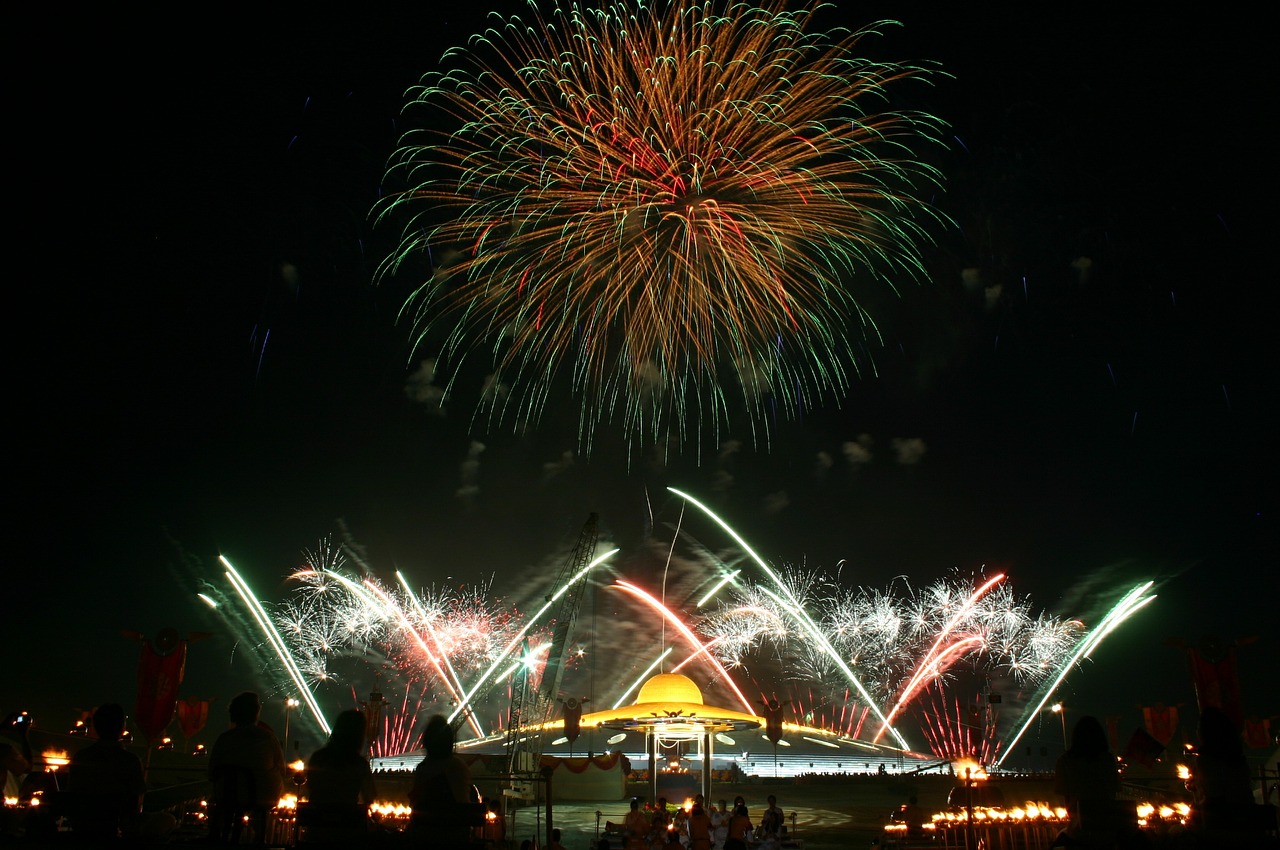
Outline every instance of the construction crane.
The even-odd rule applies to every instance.
[[[579,577],[559,598],[550,613],[553,633],[541,679],[535,687],[530,680],[530,663],[521,664],[512,683],[512,698],[505,744],[508,755],[508,772],[512,779],[509,796],[532,800],[542,752],[542,725],[551,720],[560,688],[586,580],[586,568],[593,558],[597,542],[597,514],[591,513],[581,531],[577,542],[552,587],[560,589]],[[528,658],[527,644],[521,657]],[[551,603],[553,596],[549,595],[546,600]]]

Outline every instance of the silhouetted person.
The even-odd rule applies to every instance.
[[[71,760],[67,780],[69,811],[73,834],[79,839],[113,840],[133,832],[136,828],[145,790],[143,766],[138,756],[124,748],[120,741],[125,727],[125,711],[118,703],[107,703],[98,707],[92,718],[92,727],[99,740],[75,752]]]
[[[923,824],[931,818],[919,804],[917,795],[909,795],[907,803],[901,805],[893,814],[892,819],[905,825],[908,838],[920,838],[926,833]]]
[[[454,730],[443,715],[435,715],[429,719],[422,738],[425,757],[415,771],[409,798],[413,810],[411,826],[418,839],[433,847],[450,848],[465,846],[469,839],[471,823],[467,816],[468,804],[479,804],[468,768],[454,752]]]
[[[1219,833],[1242,831],[1249,825],[1254,799],[1249,766],[1244,754],[1239,730],[1221,709],[1209,705],[1202,713],[1199,722],[1199,743],[1190,785],[1201,824],[1206,831]]]
[[[1064,799],[1070,820],[1064,834],[1071,839],[1102,842],[1113,841],[1118,829],[1115,802],[1120,787],[1118,763],[1108,744],[1104,728],[1096,717],[1086,715],[1081,717],[1074,726],[1070,747],[1058,760],[1055,767],[1055,789]]]
[[[671,823],[671,814],[668,810],[667,806],[668,802],[665,797],[658,797],[652,818],[652,829],[655,834],[665,836]]]
[[[261,707],[257,693],[243,692],[232,699],[227,710],[232,727],[218,736],[210,750],[209,775],[214,787],[215,806],[220,810],[214,816],[212,826],[215,838],[236,841],[243,826],[242,815],[249,815],[255,844],[265,843],[266,812],[277,806],[283,790],[286,765],[281,745],[272,732],[258,723]]]
[[[630,802],[629,811],[624,820],[623,827],[625,834],[625,850],[642,850],[646,845],[646,838],[651,828],[651,820],[640,808],[640,800],[634,796]]]
[[[31,723],[30,715],[25,712],[13,712],[6,717],[0,728],[0,762],[5,770],[4,797],[18,798],[22,779],[32,768],[33,760],[27,734]]]
[[[304,839],[310,842],[355,843],[367,837],[367,809],[375,798],[375,786],[368,759],[365,738],[365,717],[359,710],[347,710],[336,716],[328,742],[308,759],[306,775],[307,805],[299,812],[300,826]]]
[[[761,816],[761,828],[763,835],[773,835],[782,836],[785,832],[785,814],[777,805],[776,796],[771,794],[767,798],[768,806]]]

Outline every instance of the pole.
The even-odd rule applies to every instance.
[[[1061,724],[1064,751],[1069,747],[1067,734],[1066,713],[1066,708],[1064,703],[1059,702],[1051,705],[1050,710],[1059,715]]]
[[[283,749],[287,760],[289,751],[288,748],[290,733],[290,720],[292,711],[302,703],[296,698],[290,697],[285,700],[284,709],[284,732]]]
[[[704,750],[701,789],[705,802],[710,805],[712,797],[712,766],[714,746],[714,734],[710,731],[705,731],[703,738]]]
[[[964,776],[965,790],[966,832],[966,848],[973,848],[977,846],[974,840],[974,821],[973,788],[972,767],[966,767]]]
[[[658,797],[658,754],[659,748],[658,731],[656,726],[649,729],[649,750],[651,799],[655,804]]]
[[[545,796],[546,815],[545,834],[547,847],[552,846],[553,818],[553,791],[552,784],[554,768],[550,766],[546,766],[541,769],[545,782],[544,792]]]

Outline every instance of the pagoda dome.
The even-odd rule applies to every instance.
[[[693,680],[684,675],[676,673],[662,673],[652,677],[643,684],[636,700],[637,704],[662,703],[680,703],[702,705],[704,701],[700,690]]]

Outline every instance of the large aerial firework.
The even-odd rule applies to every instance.
[[[403,236],[382,272],[431,266],[429,277],[406,302],[418,344],[453,367],[448,393],[457,391],[457,368],[475,349],[489,348],[480,413],[491,421],[537,421],[562,376],[581,403],[579,434],[588,447],[595,428],[607,420],[641,441],[718,431],[741,404],[759,440],[775,408],[791,415],[823,398],[839,398],[861,365],[853,355],[877,328],[866,306],[869,279],[889,288],[922,275],[919,248],[935,215],[918,199],[919,187],[936,184],[937,172],[917,160],[915,150],[935,140],[940,122],[925,113],[892,109],[886,93],[906,79],[929,80],[931,67],[865,59],[862,41],[884,27],[880,23],[857,31],[811,32],[818,4],[790,12],[777,0],[759,5],[691,0],[618,1],[595,8],[554,1],[549,15],[504,19],[444,57],[444,70],[427,75],[409,103],[419,129],[408,131],[387,175],[393,188],[381,217],[405,207]]]

